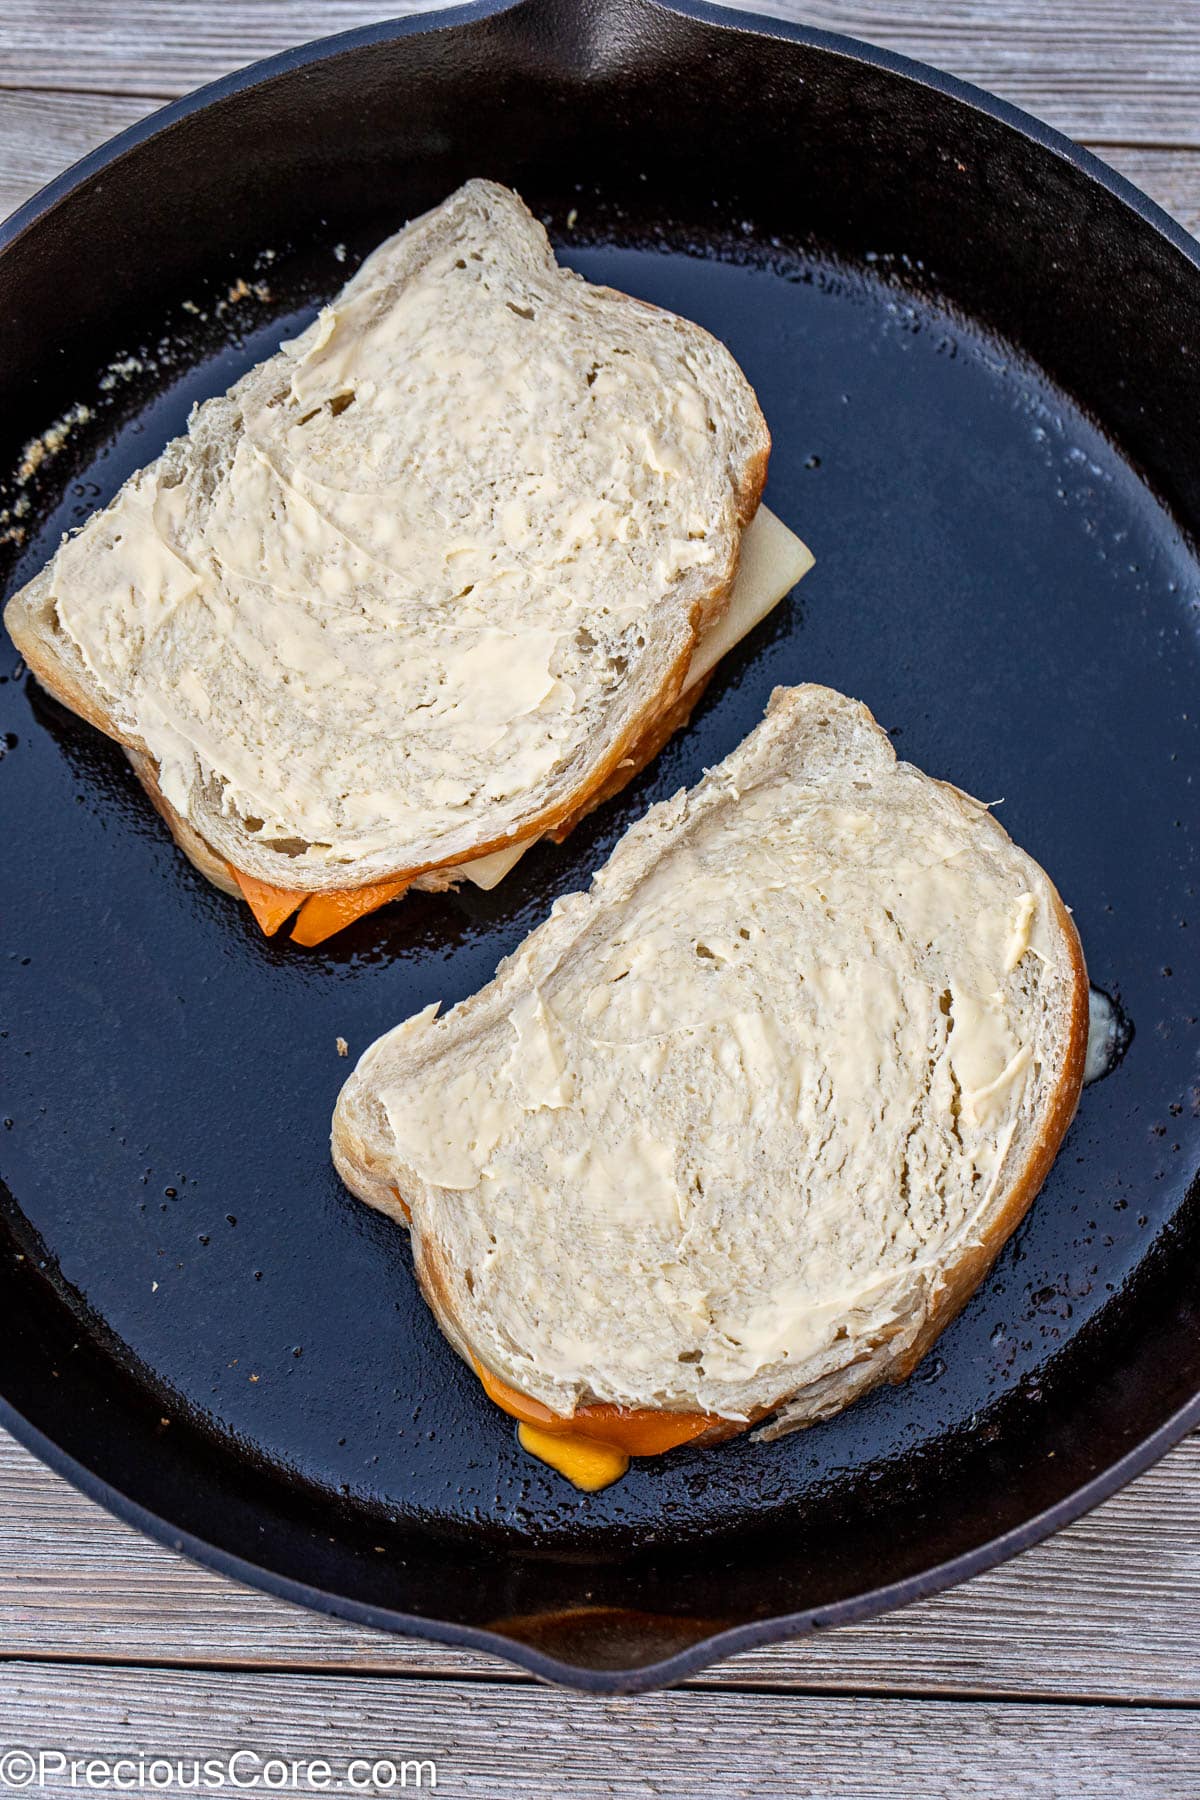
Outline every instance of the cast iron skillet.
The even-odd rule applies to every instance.
[[[698,716],[636,784],[557,849],[538,850],[495,893],[409,899],[312,953],[271,942],[174,852],[115,749],[46,699],[7,655],[2,668],[4,1234],[0,1417],[23,1440],[113,1511],[217,1568],[343,1617],[497,1651],[540,1674],[605,1692],[649,1686],[748,1644],[870,1615],[993,1565],[1107,1495],[1200,1419],[1195,1035],[1200,909],[1195,905],[1200,483],[1200,277],[1193,243],[1126,183],[1042,126],[948,78],[846,40],[694,4],[528,0],[370,28],[278,57],[166,109],[54,183],[0,232],[0,468],[81,401],[89,408],[5,494],[9,586],[182,425],[192,400],[221,388],[336,288],[365,247],[475,173],[511,181],[546,218],[568,261],[703,321],[728,341],[758,388],[776,438],[768,499],[814,545],[818,567],[797,594],[722,667]],[[1119,997],[1137,1030],[1124,1064],[1090,1090],[1044,1193],[984,1287],[911,1381],[783,1443],[676,1453],[587,1498],[524,1456],[415,1297],[404,1234],[348,1197],[327,1163],[327,1120],[350,1053],[427,1000],[470,993],[562,893],[582,884],[631,819],[730,750],[759,717],[773,684],[822,680],[864,697],[914,762],[990,800],[1075,906],[1094,981]]]

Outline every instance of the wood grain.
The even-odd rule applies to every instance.
[[[870,1692],[1112,1698],[1200,1704],[1197,1621],[1200,1616],[1200,1436],[1195,1436],[1095,1514],[1013,1562],[970,1584],[869,1624],[740,1655],[699,1677],[701,1685],[761,1685]],[[0,1546],[0,1656],[317,1668],[403,1673],[506,1673],[494,1659],[358,1629],[234,1585],[121,1526],[0,1433],[0,1492],[5,1496]]]
[[[404,14],[438,9],[421,0],[292,0],[140,0],[133,6],[126,0],[4,0],[0,12],[0,86],[99,92],[169,98],[272,53],[313,39]]]
[[[157,101],[131,95],[8,92],[0,88],[0,218],[4,217],[58,172],[156,107]],[[1140,187],[1190,231],[1200,231],[1200,154],[1185,150],[1168,150],[1134,146],[1098,145],[1096,153]],[[4,16],[6,0],[0,0],[0,24]]]
[[[580,1695],[489,1683],[383,1682],[370,1678],[95,1669],[83,1681],[71,1670],[15,1664],[0,1673],[0,1743],[35,1743],[80,1758],[140,1754],[178,1760],[244,1753],[236,1772],[243,1777],[256,1766],[249,1758],[326,1759],[337,1773],[351,1758],[433,1759],[438,1790],[486,1800],[563,1800],[701,1799],[762,1800],[764,1796],[839,1796],[841,1800],[894,1800],[907,1793],[928,1800],[1047,1800],[1194,1800],[1200,1760],[1200,1714],[1185,1709],[1098,1708],[683,1692],[604,1702]],[[78,1793],[61,1779],[41,1791],[50,1795]],[[218,1797],[246,1792],[227,1783],[205,1790]],[[303,1777],[286,1791],[306,1792]]]
[[[956,1800],[1195,1800],[1200,1787],[1200,1481],[1200,1437],[1192,1440],[1089,1518],[1014,1562],[960,1589],[861,1627],[743,1654],[672,1694],[605,1703],[536,1688],[498,1660],[349,1627],[232,1584],[120,1526],[0,1433],[0,1744],[41,1742],[81,1754],[123,1750],[217,1754],[239,1747],[303,1756],[434,1755],[442,1791],[479,1796],[722,1796],[800,1795],[842,1800],[952,1797]],[[759,6],[925,59],[1004,95],[1092,145],[1194,232],[1200,223],[1200,0],[756,0]],[[0,0],[0,217],[63,167],[167,98],[286,45],[416,8],[403,0]],[[80,1791],[52,1781],[45,1794]]]
[[[830,0],[730,0],[731,4],[790,18],[864,39],[948,71],[1016,103],[1076,138],[1097,142],[1200,146],[1200,3],[1196,0],[1026,0]]]
[[[1097,154],[1158,203],[1193,235],[1200,235],[1200,153],[1185,150],[1175,151],[1132,146],[1096,146]]]
[[[949,70],[1011,99],[1073,135],[1095,141],[1200,146],[1200,0],[804,0],[754,0],[754,7],[867,39]],[[408,0],[379,5],[366,0],[138,0],[5,0],[0,15],[0,86],[170,97],[289,44],[421,8]]]

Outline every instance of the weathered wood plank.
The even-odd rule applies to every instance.
[[[10,92],[0,89],[0,218],[4,217],[46,181],[93,148],[152,110],[158,102],[137,96],[78,93]],[[1200,230],[1200,152],[1127,146],[1099,147],[1099,155],[1130,178],[1192,232]],[[0,27],[4,17],[5,5],[0,5]]]
[[[751,0],[756,6],[858,36],[943,67],[1004,95],[1077,136],[1107,141],[1200,145],[1200,0],[983,0],[771,0]],[[380,5],[369,0],[144,0],[133,8],[123,0],[6,0],[0,16],[0,85],[170,96],[289,44],[420,7],[407,0]]]
[[[793,18],[861,38],[944,69],[1016,103],[1076,138],[1110,142],[1192,146],[1200,144],[1200,5],[1191,0],[1037,0],[851,0],[730,0],[731,4]]]
[[[693,1800],[708,1793],[735,1800],[774,1794],[838,1796],[840,1800],[895,1800],[899,1793],[964,1800],[1040,1800],[1069,1793],[1073,1800],[1193,1800],[1200,1777],[1200,1714],[1183,1709],[1093,1708],[737,1694],[667,1693],[618,1702],[508,1685],[126,1670],[91,1670],[84,1682],[71,1670],[12,1664],[0,1676],[0,1742],[50,1747],[69,1757],[163,1756],[171,1761],[242,1756],[234,1771],[243,1781],[268,1759],[327,1762],[335,1779],[353,1759],[433,1760],[437,1789],[475,1797],[592,1800]],[[53,1796],[75,1793],[64,1773],[41,1790]],[[246,1790],[220,1780],[207,1791],[220,1798]],[[288,1793],[312,1791],[302,1773]],[[420,1784],[432,1786],[427,1763]],[[418,1782],[410,1762],[408,1786]]]
[[[743,1654],[700,1677],[705,1683],[937,1693],[1111,1698],[1200,1703],[1197,1621],[1200,1616],[1200,1436],[1195,1436],[1095,1514],[1019,1559],[968,1585],[867,1625]],[[0,1433],[0,1489],[5,1499],[0,1540],[0,1657],[41,1657],[419,1673],[500,1672],[493,1659],[354,1628],[239,1587],[140,1537],[69,1487]]]
[[[305,41],[408,13],[436,9],[420,0],[250,0],[142,0],[134,7],[120,0],[4,0],[0,10],[0,83],[6,87],[75,90],[171,97],[260,58]]]
[[[1096,153],[1159,204],[1193,235],[1200,235],[1200,152],[1185,150],[1172,151],[1133,146],[1096,146]]]

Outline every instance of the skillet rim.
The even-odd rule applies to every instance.
[[[261,1566],[180,1528],[130,1497],[65,1451],[0,1393],[0,1423],[22,1446],[115,1517],[170,1549],[243,1584],[352,1623],[496,1655],[547,1682],[600,1695],[634,1694],[679,1681],[707,1665],[753,1647],[871,1618],[935,1594],[1000,1564],[1082,1516],[1151,1466],[1200,1423],[1199,1392],[1125,1454],[1045,1510],[998,1536],[919,1573],[826,1606],[800,1610],[716,1631],[657,1661],[626,1670],[589,1667],[557,1658],[499,1630],[440,1621],[358,1601]],[[225,75],[152,112],[62,171],[0,223],[0,257],[78,188],[169,128],[216,103],[344,52],[455,28],[508,14],[551,18],[603,16],[604,0],[468,0],[467,4],[380,21],[295,46]],[[765,14],[692,0],[630,0],[634,10],[671,15],[716,28],[808,46],[926,87],[1009,128],[1025,141],[1071,165],[1154,231],[1200,275],[1200,243],[1137,187],[1091,152],[1017,106],[927,64],[841,34]]]

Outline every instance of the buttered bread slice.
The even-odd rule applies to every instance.
[[[655,807],[628,832],[587,892],[562,899],[484,990],[441,1017],[434,1005],[376,1041],[344,1087],[333,1120],[333,1159],[356,1195],[411,1225],[418,1279],[447,1337],[506,1408],[535,1424],[633,1450],[728,1434],[760,1421],[773,1436],[832,1414],[880,1381],[903,1379],[978,1283],[1035,1196],[1073,1115],[1082,1082],[1088,989],[1077,933],[1050,880],[977,801],[901,762],[865,707],[827,689],[808,686],[776,691],[763,724],[697,787]]]
[[[757,510],[770,446],[755,396],[728,351],[700,327],[558,268],[542,227],[511,191],[476,180],[380,246],[307,331],[193,414],[188,430],[59,550],[47,569],[9,603],[5,621],[32,669],[62,700],[123,743],[189,852],[247,892],[322,895],[405,885],[562,828],[635,757],[681,700],[695,651],[729,606],[743,530]]]

